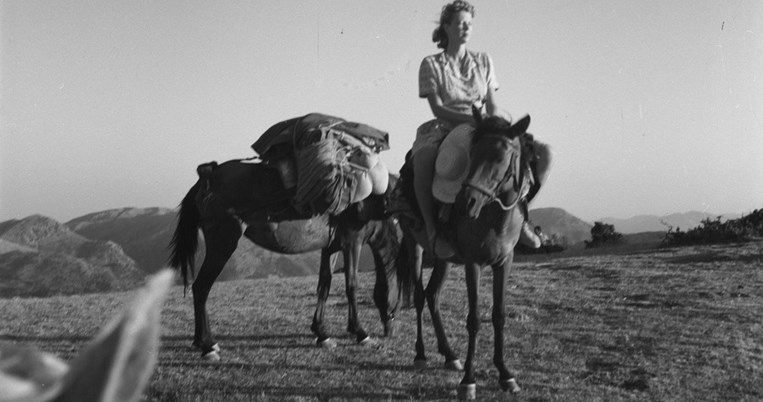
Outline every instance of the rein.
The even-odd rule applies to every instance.
[[[521,167],[517,167],[519,160],[517,153],[515,151],[512,155],[512,159],[502,179],[497,184],[494,189],[490,189],[478,184],[474,183],[470,180],[464,182],[463,187],[471,188],[486,196],[488,199],[488,203],[496,202],[502,210],[507,212],[515,207],[519,202],[521,198],[521,193],[520,189],[522,178],[516,178],[513,173],[521,172]],[[507,205],[503,201],[500,197],[499,189],[505,185],[511,178],[515,178],[514,187],[517,192],[515,199]],[[507,144],[508,140],[505,136],[493,134],[485,137],[495,137],[499,138]],[[510,147],[515,147],[512,143]]]

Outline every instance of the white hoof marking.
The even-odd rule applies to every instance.
[[[459,384],[458,389],[458,400],[472,400],[476,399],[476,384]]]
[[[202,354],[202,359],[203,359],[207,361],[219,361],[222,359],[217,351],[212,351],[203,355]]]
[[[326,338],[325,340],[321,341],[316,340],[316,345],[321,348],[328,349],[332,349],[337,347],[337,343],[331,338]]]

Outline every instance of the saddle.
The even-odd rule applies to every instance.
[[[296,188],[291,204],[300,212],[310,216],[326,213],[339,214],[351,204],[364,199],[372,194],[383,194],[388,187],[389,173],[377,153],[389,149],[388,133],[361,123],[349,122],[340,118],[317,113],[312,113],[304,116],[283,121],[272,126],[251,146],[266,164],[278,170],[285,188],[289,189]]]

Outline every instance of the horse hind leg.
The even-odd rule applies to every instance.
[[[197,277],[192,286],[194,304],[195,332],[193,345],[201,350],[202,357],[212,360],[219,360],[219,347],[214,339],[210,328],[206,304],[212,286],[227,262],[237,247],[238,241],[242,233],[240,224],[234,217],[227,217],[203,228],[206,247],[205,257]]]

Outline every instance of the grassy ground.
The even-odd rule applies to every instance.
[[[693,247],[571,256],[524,258],[514,266],[509,282],[506,360],[517,372],[522,392],[516,399],[531,401],[763,401],[763,242],[738,245]],[[332,350],[315,349],[309,329],[315,301],[316,277],[216,283],[208,305],[213,327],[222,348],[222,362],[204,362],[189,348],[193,329],[191,298],[183,298],[182,287],[174,288],[163,310],[162,346],[158,366],[144,399],[152,401],[231,401],[272,400],[312,401],[381,400],[452,400],[462,373],[444,371],[427,315],[426,340],[431,367],[424,371],[414,371],[415,311],[405,309],[398,318],[399,330],[395,338],[382,340],[381,349],[359,347],[344,331],[347,309],[341,275],[336,275],[327,313],[339,346]],[[131,297],[130,293],[109,294],[41,299],[0,299],[0,340],[29,343],[70,360],[105,321]],[[481,284],[482,329],[478,346],[477,375],[479,401],[507,398],[498,388],[496,372],[492,365],[492,328],[490,322],[490,269],[485,269]],[[452,346],[463,357],[466,348],[465,293],[462,270],[457,266],[446,284],[442,313]],[[382,330],[371,297],[373,277],[369,272],[361,274],[360,313],[366,329],[377,337]]]

